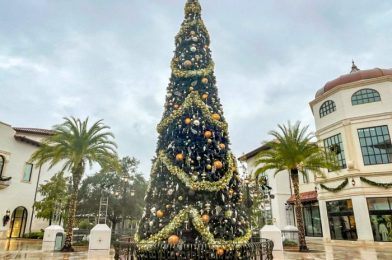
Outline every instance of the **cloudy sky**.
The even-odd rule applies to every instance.
[[[61,122],[64,116],[89,117],[95,120],[102,119],[111,126],[118,142],[120,155],[132,155],[140,160],[143,172],[148,175],[157,140],[156,126],[162,116],[165,91],[170,75],[169,65],[174,51],[174,37],[183,19],[183,8],[185,0],[89,0],[12,0],[0,0],[0,121],[16,126],[46,128]],[[238,156],[255,148],[268,137],[268,131],[289,120],[301,120],[313,128],[313,119],[308,103],[313,98],[316,91],[328,81],[348,72],[353,58],[359,68],[392,68],[392,1],[388,0],[316,0],[200,0],[203,8],[203,17],[211,36],[211,46],[221,99],[229,126],[233,152]]]

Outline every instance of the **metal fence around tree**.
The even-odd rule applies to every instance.
[[[273,249],[273,241],[262,238],[260,242],[250,242],[242,246],[238,246],[235,250],[226,251],[222,254],[218,255],[216,250],[206,244],[201,243],[193,244],[181,244],[174,246],[170,245],[165,242],[160,243],[155,245],[147,251],[139,250],[144,246],[133,242],[125,242],[117,241],[113,243],[115,250],[115,260],[151,260],[155,259],[162,260],[180,260],[184,259],[191,260],[216,260],[269,260],[273,259],[272,251]]]

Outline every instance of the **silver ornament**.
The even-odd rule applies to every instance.
[[[197,50],[195,46],[193,46],[190,48],[191,52],[196,52],[196,50]]]
[[[199,126],[200,125],[200,121],[198,120],[194,120],[193,123],[195,126]]]

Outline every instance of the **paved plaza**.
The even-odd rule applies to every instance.
[[[392,260],[392,243],[374,243],[366,245],[355,242],[345,242],[323,243],[320,241],[311,241],[307,243],[312,252],[306,253],[300,253],[287,250],[283,252],[274,252],[274,259],[279,260],[344,260]],[[102,260],[113,259],[114,252],[113,251],[107,256],[92,255],[85,251],[87,248],[80,248],[81,251],[73,253],[45,252],[41,252],[41,241],[21,240],[0,240],[0,259],[15,259],[48,260],[52,259],[57,260],[63,259],[76,260],[93,259]]]

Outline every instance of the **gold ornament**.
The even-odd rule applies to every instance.
[[[225,255],[224,254],[225,252],[223,248],[219,248],[216,250],[216,254],[219,256]]]
[[[214,162],[214,166],[216,169],[220,169],[223,168],[223,165],[221,161],[218,160]]]
[[[176,160],[178,161],[182,161],[184,159],[184,155],[181,153],[180,153],[176,155]]]
[[[210,170],[212,169],[212,166],[208,164],[206,167],[209,171]]]
[[[209,215],[207,214],[203,214],[205,215],[201,215],[203,216],[201,217],[203,222],[206,223],[210,222],[209,221]]]
[[[183,64],[184,66],[188,68],[192,66],[192,62],[189,60],[185,60]]]
[[[203,238],[203,240],[207,242],[210,247],[216,250],[220,248],[227,250],[232,250],[247,243],[251,237],[252,233],[251,229],[247,229],[245,236],[237,237],[232,240],[227,241],[215,239],[214,236],[208,229],[203,222],[201,217],[198,212],[198,210],[191,207],[189,208],[181,210],[170,222],[157,233],[151,236],[147,239],[143,240],[136,234],[135,239],[138,244],[138,248],[143,251],[148,251],[153,249],[155,245],[161,241],[168,239],[175,231],[178,228],[186,221],[190,218],[197,232],[199,232]]]
[[[220,120],[221,116],[219,114],[215,113],[213,115],[212,113],[212,118],[215,120]]]
[[[158,210],[156,213],[156,215],[158,218],[162,218],[164,216],[164,212],[162,210]]]
[[[166,128],[170,124],[179,117],[181,117],[184,113],[184,112],[187,108],[196,107],[200,109],[205,117],[207,122],[221,129],[225,133],[227,133],[228,129],[228,125],[224,122],[213,120],[208,107],[201,99],[197,91],[192,91],[192,92],[188,94],[188,95],[184,101],[182,106],[177,110],[172,112],[169,116],[164,118],[158,125],[157,129],[159,133],[162,133]],[[193,121],[196,122],[197,120]]]
[[[185,122],[186,125],[188,125],[193,121],[189,118],[186,118],[184,122]]]
[[[226,146],[224,145],[226,144],[221,143],[219,144],[219,148],[223,150],[223,148],[224,150]]]
[[[204,93],[202,96],[202,99],[205,100],[208,98],[208,94]]]
[[[229,184],[229,182],[233,176],[235,170],[235,166],[233,157],[231,153],[227,153],[226,159],[228,163],[228,170],[225,174],[220,180],[211,182],[207,181],[195,181],[186,173],[179,167],[173,164],[171,160],[165,155],[164,151],[160,151],[159,154],[158,160],[154,163],[153,167],[152,172],[158,171],[160,165],[164,165],[168,169],[169,173],[178,177],[180,181],[184,183],[186,187],[196,191],[217,191],[225,189]]]
[[[204,137],[206,138],[210,138],[212,136],[212,132],[207,130],[207,131],[204,132]]]
[[[178,244],[180,239],[179,238],[177,235],[171,235],[168,239],[168,243],[171,245],[176,245]]]
[[[229,194],[231,197],[234,193],[234,190],[232,189],[229,190]]]
[[[208,82],[208,78],[202,78],[201,82],[206,85],[207,83],[208,85],[209,80]]]

